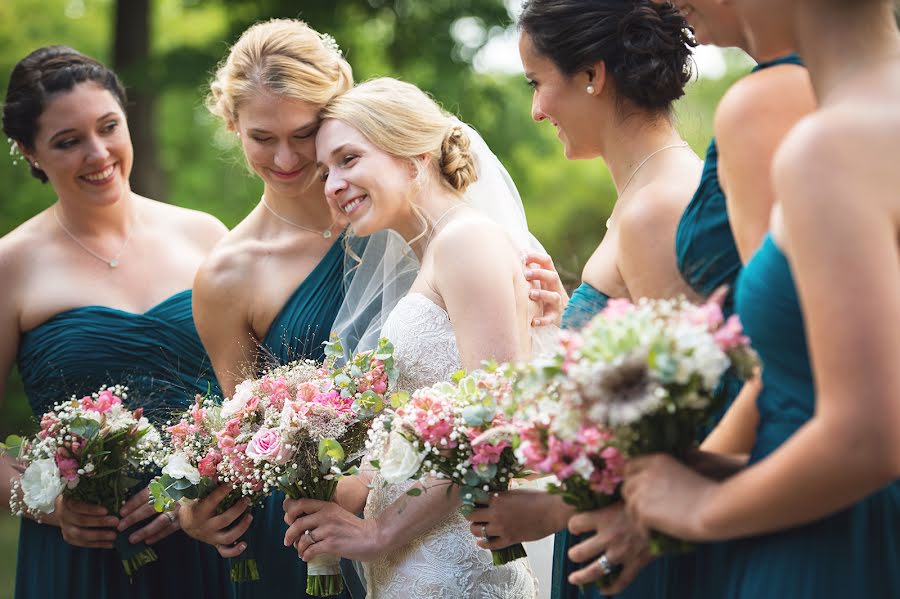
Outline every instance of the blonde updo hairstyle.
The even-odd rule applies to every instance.
[[[392,156],[412,162],[418,170],[420,183],[424,173],[418,157],[429,156],[428,167],[439,175],[439,180],[455,192],[462,193],[477,180],[476,166],[470,148],[470,141],[460,122],[441,109],[435,101],[416,86],[391,78],[378,78],[365,82],[330,101],[320,113],[322,119],[336,119],[356,129],[371,142]]]
[[[302,21],[290,19],[274,19],[253,25],[242,34],[218,69],[211,83],[207,106],[211,113],[221,118],[229,130],[235,131],[241,104],[248,98],[262,91],[308,103],[316,107],[323,106],[352,87],[353,79],[351,67],[342,56],[332,38],[318,33]]]

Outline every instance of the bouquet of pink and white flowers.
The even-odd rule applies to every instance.
[[[758,361],[735,315],[724,321],[720,306],[714,300],[698,306],[683,299],[628,301],[614,298],[581,332],[563,332],[556,353],[530,373],[531,392],[539,396],[542,388],[565,396],[564,402],[583,423],[574,438],[572,423],[565,425],[573,439],[585,436],[613,460],[604,459],[604,468],[613,467],[610,473],[621,472],[621,460],[660,451],[681,458],[694,447],[699,429],[725,400],[715,392],[729,368],[742,378],[751,377]],[[651,547],[657,554],[682,550],[688,547],[679,541],[654,534]],[[571,465],[576,468],[587,463],[576,458]],[[602,475],[592,487],[604,487]],[[551,451],[548,455],[551,462],[558,461]],[[611,489],[615,477],[606,479]]]
[[[490,493],[508,490],[512,479],[521,474],[522,468],[515,455],[519,433],[500,408],[500,404],[507,403],[511,390],[510,382],[495,365],[487,364],[485,369],[466,374],[458,372],[450,382],[443,382],[416,391],[379,418],[372,427],[368,444],[373,456],[372,463],[387,484],[397,484],[429,477],[448,480],[459,487],[463,514],[469,514],[477,505],[488,503]],[[524,546],[516,545],[492,551],[494,565],[502,565],[526,556]],[[421,492],[418,487],[407,492],[416,496]]]
[[[359,353],[343,366],[337,366],[338,357],[344,355],[339,340],[333,339],[326,347],[326,360],[322,367],[311,361],[299,361],[271,370],[261,378],[242,382],[231,399],[224,402],[221,416],[227,420],[218,437],[222,458],[220,466],[221,477],[246,496],[267,495],[276,489],[284,491],[291,498],[303,497],[327,501],[332,500],[340,477],[354,472],[363,454],[368,426],[390,398],[389,389],[396,376],[391,344],[383,338],[375,351]],[[307,594],[314,596],[328,596],[340,593],[343,587],[337,556],[320,556],[308,563]]]
[[[211,396],[197,396],[191,409],[176,415],[176,424],[169,424],[165,429],[167,452],[163,460],[162,474],[154,479],[150,485],[151,499],[156,510],[160,512],[172,511],[179,502],[203,499],[220,483],[218,465],[223,460],[216,433],[224,427],[220,400]],[[219,510],[224,511],[242,497],[238,491],[232,491],[220,505]]]
[[[2,449],[11,456],[17,458],[26,466],[21,478],[13,479],[9,506],[16,516],[27,512],[37,519],[54,511],[57,499],[61,496],[105,507],[110,514],[118,515],[130,491],[140,480],[134,477],[158,467],[162,458],[159,433],[143,415],[143,409],[130,410],[121,401],[127,398],[127,387],[114,386],[103,388],[92,395],[60,402],[42,416],[39,434],[31,438],[9,437]],[[128,530],[118,536],[116,546],[127,574],[131,575],[142,566],[158,559],[155,551],[142,543],[134,545],[127,542]]]

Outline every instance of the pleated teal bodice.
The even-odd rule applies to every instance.
[[[588,283],[583,282],[573,292],[565,309],[561,321],[561,329],[580,329],[605,307],[610,298],[606,294],[598,290]]]
[[[182,410],[191,404],[195,393],[204,393],[214,385],[210,365],[193,323],[190,289],[168,298],[144,313],[133,313],[101,306],[84,306],[61,312],[21,336],[17,363],[33,413],[37,418],[59,401],[91,393],[104,384],[124,384],[131,388],[127,402],[131,407],[143,406],[148,417],[160,425],[173,410]],[[15,597],[40,599],[68,597],[81,599],[110,598],[154,599],[167,596],[230,597],[226,566],[213,547],[194,541],[179,531],[153,546],[160,559],[138,570],[130,583],[115,551],[74,547],[63,540],[60,529],[23,518],[20,530]]]
[[[261,344],[264,365],[269,366],[307,358],[321,360],[324,356],[324,343],[330,337],[332,324],[343,299],[344,256],[342,235],[290,296],[273,321]],[[283,539],[288,527],[284,521],[283,503],[284,495],[278,491],[253,511],[254,520],[246,536],[248,543],[247,557],[252,556],[256,560],[259,573],[259,581],[235,583],[235,596],[241,599],[266,599],[283,596],[297,599],[306,597],[306,566],[293,547],[284,547]],[[352,579],[346,581],[349,588],[353,583]],[[349,599],[346,589],[343,598]]]
[[[720,544],[719,565],[706,563],[709,587],[705,596],[738,599],[768,599],[774,597],[789,597],[798,599],[858,597],[900,597],[900,482],[895,482],[848,508],[817,522],[776,533]],[[814,415],[816,391],[805,334],[803,316],[788,261],[770,236],[761,247],[744,269],[737,284],[736,305],[737,311],[763,363],[763,388],[757,400],[760,417],[756,443],[751,453],[751,464],[760,461],[776,450]]]

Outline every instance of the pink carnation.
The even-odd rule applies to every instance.
[[[503,451],[511,445],[508,441],[502,440],[495,445],[488,443],[480,443],[477,447],[473,447],[474,453],[471,459],[472,465],[491,464],[495,464],[499,462]]]
[[[62,448],[58,448],[55,457],[56,463],[62,477],[69,482],[77,481],[79,477],[77,470],[79,469],[79,464],[76,460],[68,456],[66,451]]]
[[[612,320],[617,319],[634,311],[635,307],[629,300],[621,298],[612,298],[607,303],[604,309],[599,313],[604,317]]]
[[[210,449],[207,454],[198,464],[198,470],[202,476],[203,476],[215,479],[217,475],[217,465],[221,462],[222,458],[220,454],[213,449]]]
[[[724,351],[726,351],[749,344],[749,339],[743,335],[743,328],[737,315],[731,315],[727,320],[714,334],[714,339],[718,346]]]

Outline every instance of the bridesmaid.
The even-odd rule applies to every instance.
[[[624,491],[629,510],[643,525],[688,539],[710,541],[729,539],[724,568],[707,571],[712,583],[709,596],[743,598],[774,597],[895,597],[900,595],[900,450],[897,353],[900,349],[900,331],[894,324],[900,304],[900,277],[897,270],[900,203],[896,192],[900,182],[894,159],[900,150],[900,41],[891,0],[789,0],[743,0],[737,5],[748,25],[750,45],[755,48],[761,32],[782,34],[792,39],[808,68],[820,109],[789,132],[772,165],[776,205],[771,232],[739,277],[735,306],[764,363],[763,389],[757,401],[760,415],[749,467],[723,481],[711,481],[669,458],[655,455],[636,462],[628,469]]]
[[[734,7],[714,0],[678,0],[674,3],[683,13],[699,43],[739,48],[751,54],[758,62],[751,73],[732,86],[722,98],[715,115],[715,136],[707,150],[701,182],[679,223],[675,243],[679,269],[686,280],[699,295],[708,296],[724,285],[730,290],[724,299],[723,312],[727,318],[733,311],[733,288],[742,265],[760,245],[768,227],[773,198],[770,170],[773,155],[784,136],[797,121],[816,107],[808,75],[790,44],[772,34],[760,39],[755,49],[751,49]],[[738,424],[738,420],[755,419],[755,400],[758,385],[750,385],[731,414],[704,442],[703,449],[733,454],[747,454],[754,439],[736,435],[736,430],[747,430]],[[741,391],[742,381],[729,376],[724,387],[729,403]],[[713,423],[726,411],[727,403]]]
[[[605,0],[529,0],[520,18],[520,52],[526,76],[534,89],[532,116],[537,121],[548,120],[557,128],[567,159],[603,158],[619,192],[606,235],[584,268],[582,285],[576,289],[563,314],[562,327],[580,327],[604,307],[609,297],[667,297],[694,294],[678,272],[674,249],[677,224],[700,179],[701,163],[672,125],[671,104],[682,95],[690,75],[689,60],[693,43],[683,18],[673,6],[647,0],[636,2]],[[473,535],[480,537],[482,524],[486,522],[494,541],[481,547],[493,548],[539,539],[564,529],[573,511],[559,497],[536,491],[513,490],[493,499],[489,508],[476,510],[469,516]],[[621,504],[597,512],[600,521],[593,526],[604,530],[606,558],[625,567],[611,592],[620,591],[649,559],[643,539],[632,531]],[[576,567],[566,555],[573,541],[565,530],[556,537],[552,597],[577,597],[580,591],[567,578]],[[531,274],[548,291],[561,293],[555,273],[547,257],[529,256],[526,261],[543,265]],[[655,575],[648,573],[628,589],[636,598],[655,594]],[[593,588],[584,590],[585,595],[597,596]]]
[[[343,296],[344,254],[341,229],[329,211],[316,167],[315,144],[319,110],[328,100],[352,87],[352,71],[332,41],[298,20],[273,20],[252,26],[237,40],[212,81],[208,106],[240,140],[249,167],[263,181],[263,195],[258,205],[221,242],[200,269],[196,279],[194,305],[198,330],[210,356],[224,395],[230,396],[240,381],[265,367],[301,358],[323,359],[323,342],[327,340]],[[216,546],[222,557],[236,558],[235,565],[253,556],[259,573],[238,583],[235,590],[238,597],[267,597],[289,591],[293,597],[305,597],[306,566],[292,547],[284,547],[283,494],[272,495],[262,507],[244,515],[241,504],[217,517],[215,507],[228,489],[224,487],[185,511],[183,526],[190,535]]]
[[[22,153],[34,177],[52,186],[58,201],[0,239],[0,280],[4,280],[4,293],[0,294],[0,370],[5,381],[16,362],[35,417],[71,395],[87,395],[104,384],[119,383],[130,386],[130,401],[159,426],[172,410],[185,408],[211,384],[209,365],[192,321],[190,287],[198,266],[227,229],[211,216],[141,197],[131,191],[128,181],[133,162],[133,150],[124,111],[125,93],[115,74],[95,60],[67,47],[49,46],[34,51],[18,63],[11,74],[3,110],[3,130]],[[61,498],[42,523],[22,518],[15,591],[18,598],[75,597],[116,597],[153,598],[166,596],[225,597],[229,592],[226,570],[215,552],[179,532],[178,513],[158,515],[149,504],[146,488],[128,498],[118,519],[100,507]],[[153,544],[160,559],[138,570],[129,580],[113,547],[117,533],[138,525],[127,541]],[[8,502],[11,478],[19,475],[6,457],[0,464],[0,502]]]

